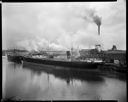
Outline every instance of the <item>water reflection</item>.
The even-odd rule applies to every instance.
[[[103,77],[98,74],[100,73],[93,71],[86,71],[80,70],[66,69],[62,67],[60,69],[60,67],[45,65],[40,65],[42,66],[32,64],[32,65],[31,64],[27,65],[24,65],[23,68],[29,69],[34,73],[38,75],[39,75],[43,72],[45,73],[54,75],[56,77],[66,81],[68,85],[72,80],[73,80],[89,81],[90,82],[100,82],[100,83],[104,81]]]
[[[66,70],[58,68],[59,67],[53,68],[49,68],[49,66],[39,67],[33,65],[31,66],[25,66],[18,64],[10,62],[4,62],[4,64],[3,68],[6,69],[6,74],[5,93],[5,97],[10,97],[14,96],[19,98],[23,100],[95,100],[104,99],[108,100],[110,99],[119,100],[119,102],[123,102],[123,100],[125,100],[124,102],[126,102],[126,83],[125,81],[121,81],[117,79],[112,78],[104,77],[97,72],[82,71],[70,70]]]

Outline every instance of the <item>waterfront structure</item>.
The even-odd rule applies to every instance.
[[[119,61],[120,64],[126,64],[126,51],[120,50],[110,50],[103,52],[105,53],[104,56],[105,54],[104,59],[107,63],[108,62],[115,63],[113,62]]]
[[[114,44],[112,48],[113,49],[107,50],[105,51],[104,49],[104,51],[100,49],[100,45],[96,45],[95,49],[82,49],[80,52],[80,59],[86,60],[87,59],[101,59],[107,63],[126,64],[126,51],[122,50],[117,50],[116,46]]]

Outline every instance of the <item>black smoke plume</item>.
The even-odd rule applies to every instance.
[[[101,17],[100,17],[96,15],[97,16],[93,16],[93,20],[96,24],[98,27],[98,33],[100,36],[100,31],[101,21]]]
[[[100,36],[100,32],[101,20],[101,16],[100,18],[97,14],[96,16],[96,12],[95,9],[85,9],[85,15],[83,17],[85,20],[93,22],[98,26],[98,33]]]

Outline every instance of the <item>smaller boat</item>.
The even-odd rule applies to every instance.
[[[23,56],[15,55],[7,55],[7,59],[10,61],[17,62],[17,63],[21,63],[22,57]]]

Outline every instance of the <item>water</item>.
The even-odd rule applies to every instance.
[[[23,100],[117,100],[120,102],[126,102],[126,82],[125,80],[117,79],[119,78],[108,77],[104,75],[100,75],[95,72],[88,72],[76,70],[74,71],[61,69],[60,67],[53,68],[49,66],[41,66],[43,67],[35,66],[23,66],[22,64],[18,64],[11,62],[7,61],[7,57],[3,57],[3,63],[2,67],[3,71],[3,98],[15,97],[15,98]]]

